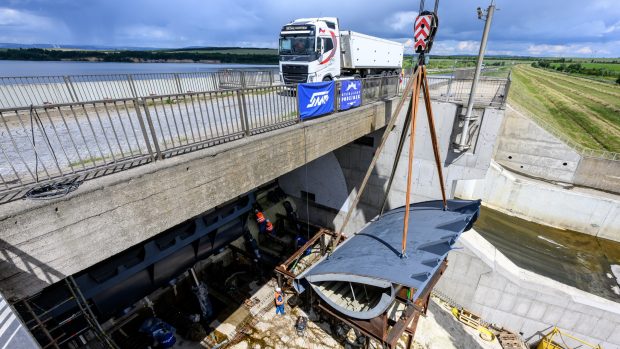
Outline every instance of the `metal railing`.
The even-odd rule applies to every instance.
[[[449,76],[432,76],[428,76],[430,94],[433,99],[449,102],[463,103],[467,103],[471,89],[473,79],[459,79]],[[476,91],[475,100],[476,105],[486,106],[501,107],[505,105],[506,100],[510,84],[510,79],[505,78],[481,77]],[[405,76],[403,84],[408,81],[409,76]]]
[[[295,86],[280,85],[268,73],[254,72],[243,74],[236,72],[216,73],[158,74],[122,76],[116,75],[107,79],[91,76],[66,80],[55,77],[37,79],[32,85],[51,84],[52,88],[32,94],[36,89],[30,89],[30,101],[39,101],[38,105],[0,108],[0,203],[28,196],[35,197],[51,187],[55,188],[135,167],[146,163],[287,126],[300,122]],[[362,78],[362,105],[397,96],[407,81],[396,76]],[[457,79],[431,78],[431,98],[443,100],[466,99]],[[493,81],[492,97],[481,95],[483,103],[500,103],[494,98],[507,88],[507,81]],[[336,82],[336,104],[339,99],[340,82]],[[72,100],[51,104],[47,100],[62,100],[64,97]],[[40,96],[55,96],[51,99],[43,100]],[[106,97],[87,101],[82,100],[101,96]],[[230,88],[210,90],[217,82],[218,88]],[[246,88],[231,88],[238,85]]]
[[[102,100],[145,97],[156,95],[161,95],[187,93],[225,89],[281,85],[277,70],[254,71],[236,70],[224,70],[215,72],[175,73],[122,74],[24,77],[0,77],[0,108],[15,108],[33,105],[56,104]]]
[[[165,158],[287,126],[300,122],[295,86],[271,86],[201,92],[177,93],[140,97],[40,105],[36,106],[0,109],[0,203],[28,196],[34,198],[49,189],[56,189]],[[400,85],[398,76],[363,79],[363,105],[398,96]],[[341,83],[337,82],[337,92]]]
[[[532,120],[539,126],[567,145],[569,147],[582,156],[585,157],[600,159],[615,161],[620,161],[620,153],[612,152],[604,150],[594,149],[585,147],[579,144],[545,120],[528,112],[526,116],[522,111],[513,108],[511,105],[507,105],[508,109],[525,118]]]

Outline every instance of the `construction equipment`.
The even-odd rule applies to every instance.
[[[503,349],[526,349],[528,348],[524,343],[521,338],[521,337],[514,333],[508,331],[504,329],[501,329],[497,337]]]
[[[408,337],[407,349],[411,346],[419,316],[426,313],[431,291],[447,267],[446,255],[462,232],[471,228],[478,215],[480,201],[447,200],[442,166],[431,103],[424,55],[430,52],[438,24],[437,9],[439,2],[435,0],[435,11],[424,11],[424,0],[420,4],[420,16],[416,22],[416,38],[419,57],[413,76],[408,82],[387,126],[366,174],[337,234],[332,240],[332,246],[327,255],[297,276],[290,272],[287,266],[280,266],[278,272],[287,277],[294,276],[293,286],[299,293],[310,286],[318,296],[317,302],[320,310],[388,348],[394,348],[399,338],[405,333]],[[341,241],[341,237],[364,191],[375,166],[408,96],[410,96],[408,109],[380,215],[354,236],[337,246]],[[436,166],[439,178],[442,200],[417,203],[412,205],[410,201],[416,124],[420,94],[423,94]],[[383,216],[383,212],[409,129],[410,130],[406,205]],[[408,240],[407,235],[411,217],[416,217],[416,229],[422,229],[414,236],[419,240]],[[462,215],[455,226],[451,226],[450,232],[435,233],[437,229],[442,229],[447,222],[456,222],[454,215]],[[297,251],[300,257],[308,245]],[[407,258],[407,251],[411,251],[411,258]],[[402,240],[399,233],[402,226]],[[358,270],[364,269],[363,276]]]
[[[570,346],[566,343],[567,341],[564,337],[568,338],[572,341],[577,341],[580,348],[582,344],[592,349],[603,349],[601,345],[594,345],[584,341],[571,335],[561,331],[558,327],[553,327],[551,331],[543,337],[535,349],[571,349],[575,347],[574,344]]]
[[[401,257],[406,259],[406,245],[408,229],[410,200],[415,139],[415,131],[420,93],[423,93],[435,161],[439,178],[444,210],[448,209],[441,161],[430,97],[429,86],[425,61],[425,55],[429,53],[432,47],[434,37],[438,28],[438,18],[437,13],[439,0],[435,0],[434,12],[424,11],[424,0],[420,0],[420,14],[415,22],[415,50],[419,54],[416,67],[413,75],[406,86],[403,96],[389,122],[380,144],[373,158],[358,192],[338,232],[338,237],[342,234],[365,189],[370,176],[385,145],[390,132],[393,128],[406,96],[413,91],[411,97],[398,148],[385,194],[381,213],[383,213],[406,138],[407,128],[411,128],[410,134],[405,214],[404,220],[401,249]]]

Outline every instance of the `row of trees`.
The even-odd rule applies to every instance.
[[[216,52],[181,52],[151,51],[85,51],[55,50],[31,48],[32,49],[8,49],[0,52],[0,60],[18,60],[49,61],[70,60],[81,61],[94,60],[108,62],[164,61],[174,60],[209,61],[218,61],[222,63],[272,64],[278,64],[278,55],[252,54],[236,54]]]
[[[575,63],[567,64],[566,63],[556,64],[552,63],[548,60],[542,60],[537,62],[533,62],[531,65],[533,67],[537,67],[549,69],[553,69],[557,71],[575,74],[579,74],[595,76],[617,76],[616,84],[620,84],[620,75],[618,72],[602,68],[596,68],[594,67],[590,68],[586,67],[579,63]]]

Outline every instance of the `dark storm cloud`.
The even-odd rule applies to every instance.
[[[159,47],[208,46],[240,46],[275,47],[280,26],[292,19],[300,17],[339,16],[343,28],[388,38],[406,41],[411,35],[412,22],[419,7],[413,1],[397,0],[374,1],[366,0],[328,1],[324,2],[271,0],[264,1],[234,0],[221,1],[167,0],[0,0],[0,42],[78,44]],[[489,52],[499,54],[593,56],[620,56],[620,3],[616,0],[581,1],[515,0],[497,0],[498,8],[490,37]],[[476,19],[475,7],[488,5],[488,0],[442,0],[440,4],[440,28],[434,53],[476,53],[483,23]]]

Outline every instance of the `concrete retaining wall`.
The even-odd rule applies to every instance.
[[[620,193],[620,161],[615,161],[593,158],[587,158],[583,157],[580,162],[575,174],[573,183],[577,185],[601,189],[609,192]]]
[[[557,326],[568,333],[594,344],[601,344],[604,349],[620,349],[620,304],[582,291],[520,268],[514,264],[477,233],[472,230],[461,236],[457,245],[464,248],[454,250],[449,253],[449,265],[435,289],[455,302],[481,316],[485,321],[501,325],[516,332],[521,332],[524,338],[537,337],[537,331],[547,331],[553,326]]]
[[[567,229],[591,235],[616,241],[620,241],[620,197],[606,193],[592,193],[588,191],[575,189],[565,189],[559,186],[540,181],[536,181],[520,176],[515,175],[496,163],[492,163],[484,180],[460,181],[456,188],[455,196],[466,199],[481,198],[484,204],[494,209],[531,221],[563,229]]]
[[[340,214],[331,216],[332,221],[322,219],[321,224],[339,229],[341,223],[357,193],[383,134],[383,129],[371,134],[362,142],[354,142],[334,151],[335,157],[321,159],[320,166],[313,164],[283,176],[279,181],[288,194],[299,198],[302,190],[315,194],[316,204],[332,209]],[[448,195],[452,195],[454,185],[458,180],[480,178],[484,178],[491,160],[494,146],[504,114],[504,109],[488,108],[481,110],[482,118],[476,144],[470,152],[458,154],[451,149],[454,133],[461,131],[454,126],[457,116],[458,104],[435,101],[432,103],[441,157],[444,162],[444,177]],[[370,178],[365,191],[344,233],[354,232],[378,214],[383,201],[396,152],[406,110],[404,107],[398,122],[393,130]],[[412,202],[437,199],[441,198],[440,186],[435,163],[426,115],[422,106],[417,121],[414,157],[412,188]],[[389,197],[387,209],[398,207],[405,204],[409,138],[407,139]],[[333,179],[316,180],[326,174],[334,175]],[[311,179],[306,184],[306,176]],[[345,180],[343,189],[342,174]]]
[[[494,158],[499,164],[514,171],[539,178],[589,187],[615,193],[620,193],[620,161],[600,159],[583,156],[565,143],[524,115],[509,106],[506,111],[506,117],[500,133]]]
[[[49,201],[20,201],[2,205],[0,219],[0,290],[11,300],[36,293],[46,286],[97,263],[157,234],[283,175],[358,138],[385,126],[393,104],[389,101],[365,106],[274,131],[135,168],[85,183],[76,191],[63,198]]]
[[[577,169],[581,155],[561,141],[529,119],[510,108],[507,108],[506,116],[497,145],[494,159],[503,166],[537,177],[569,183],[573,182],[574,174]]]

